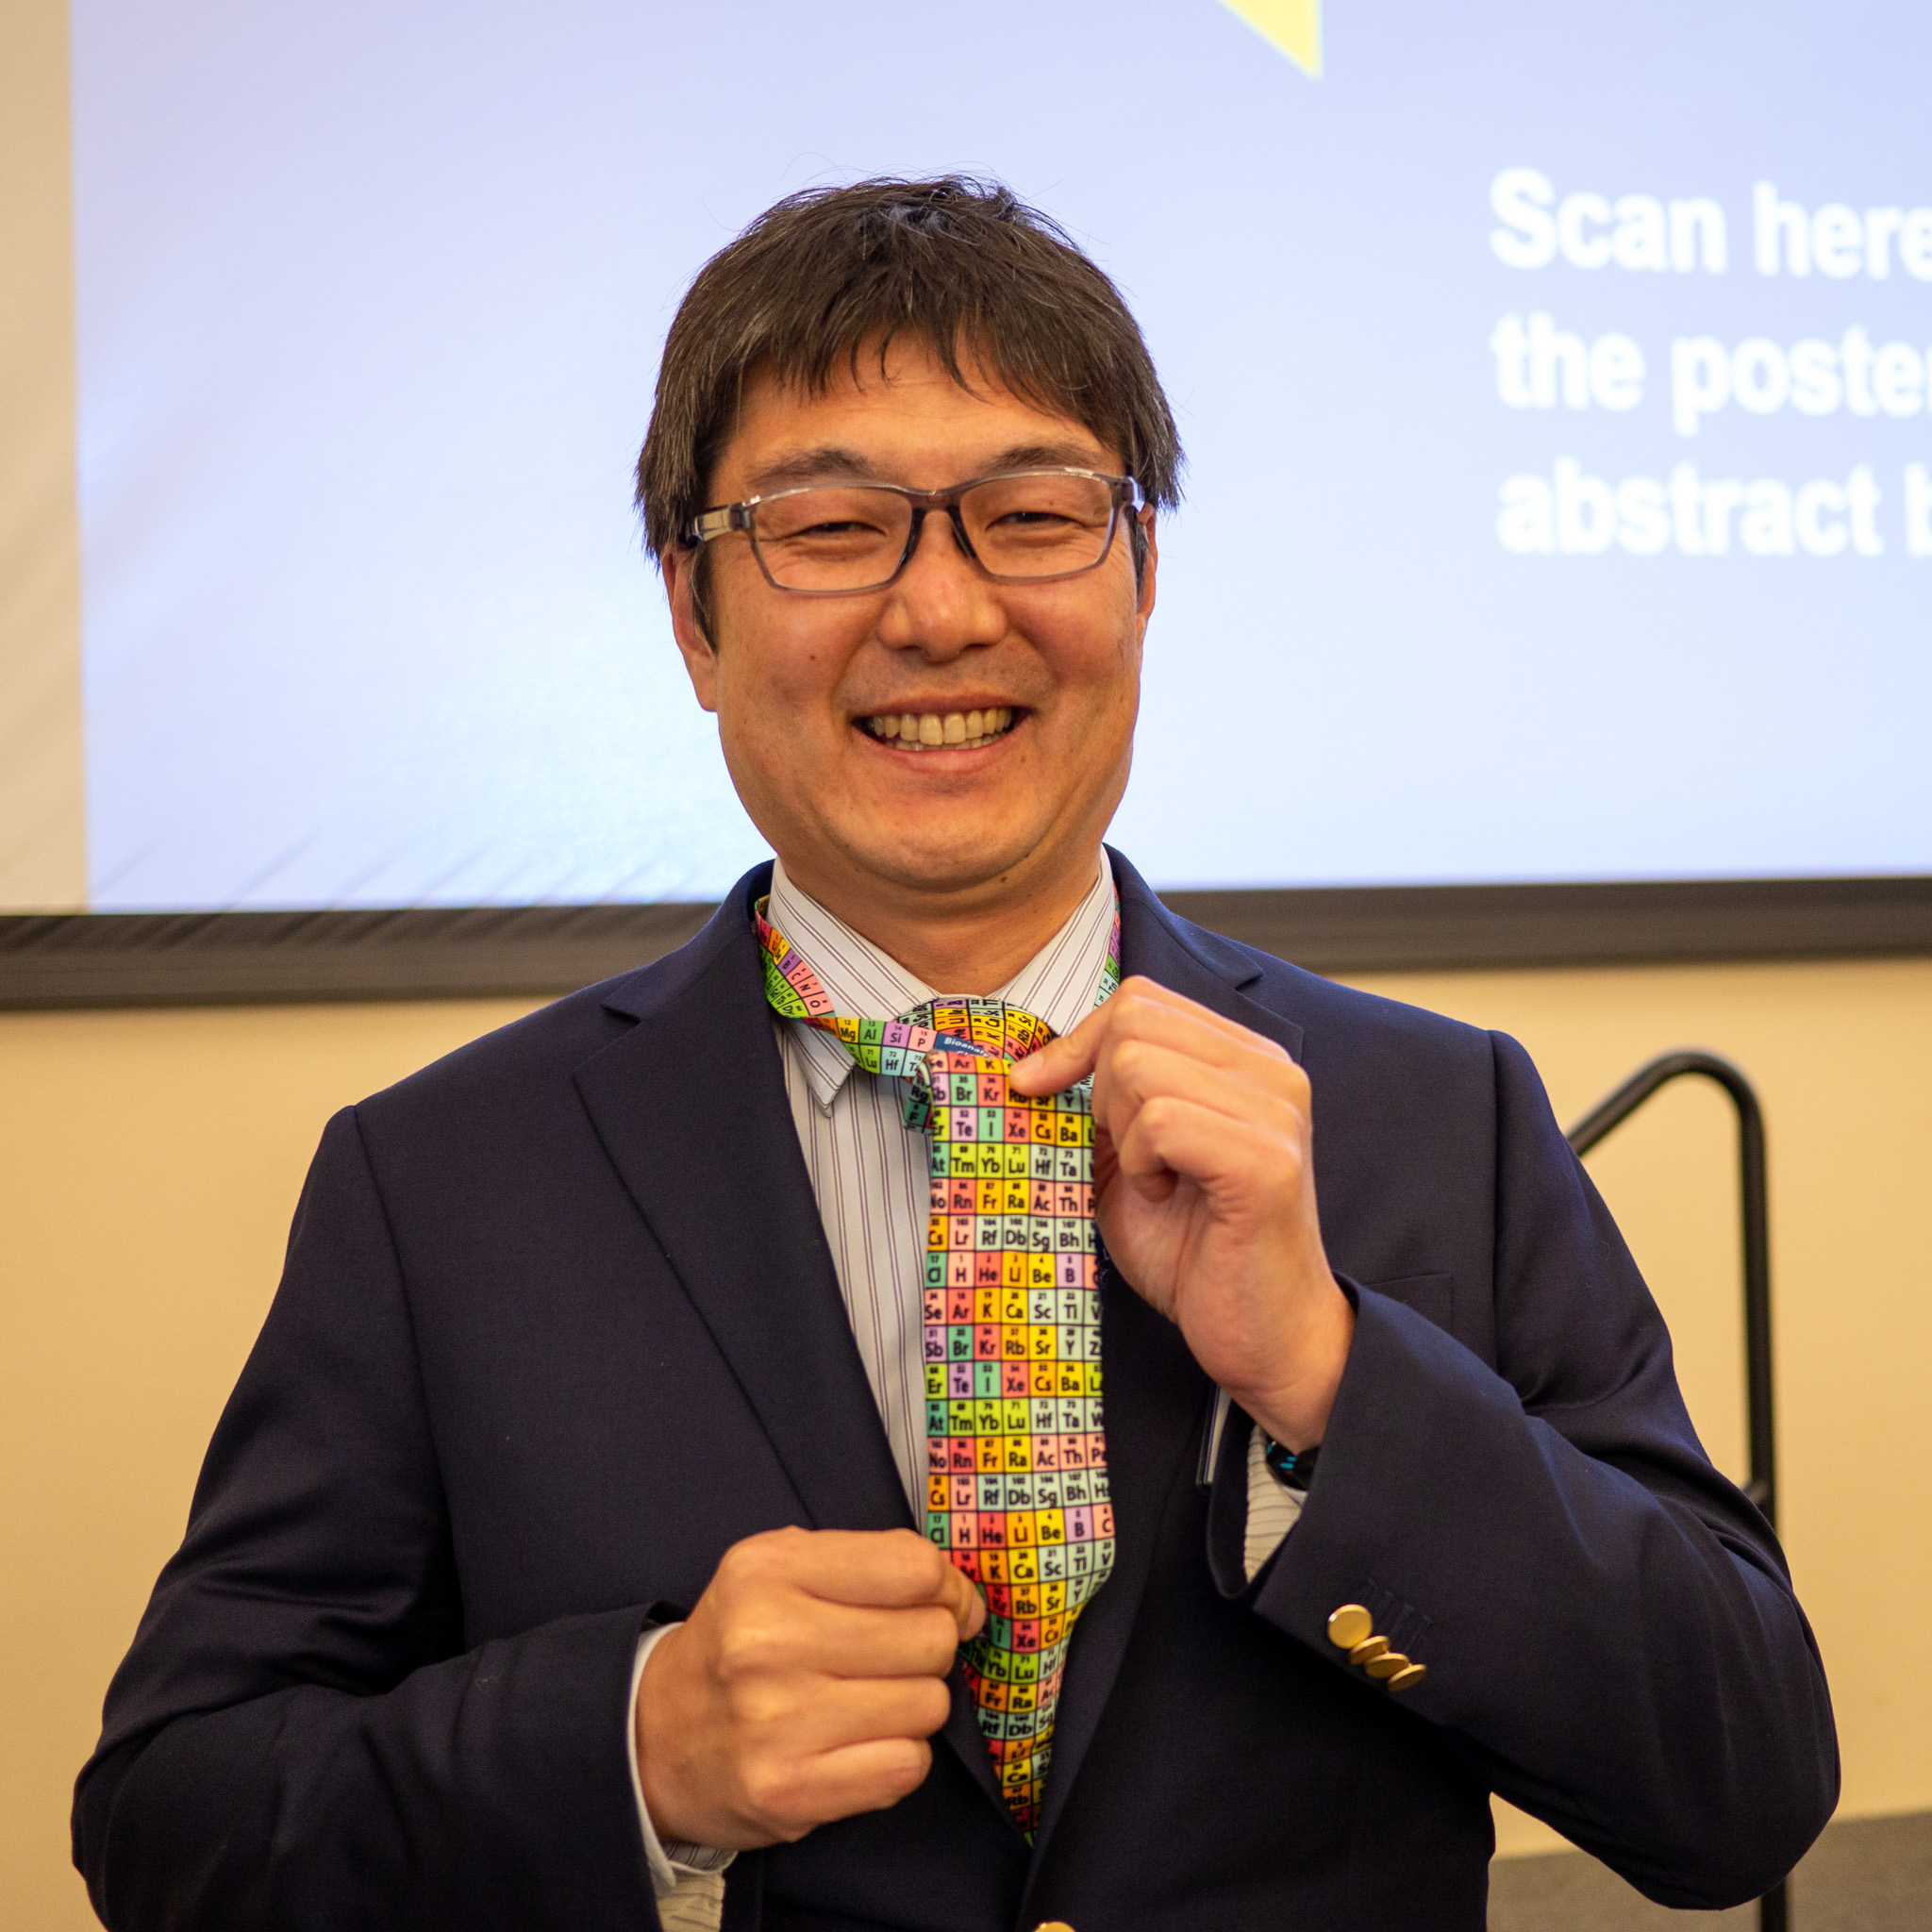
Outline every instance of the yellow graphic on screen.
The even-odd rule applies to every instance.
[[[1223,0],[1225,4],[1312,78],[1322,75],[1321,0]]]

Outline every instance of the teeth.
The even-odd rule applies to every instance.
[[[874,737],[914,751],[931,747],[974,749],[991,742],[1011,726],[1014,714],[1012,708],[1001,707],[965,712],[876,715],[862,721]]]

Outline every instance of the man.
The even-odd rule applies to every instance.
[[[331,1123],[297,1212],[283,1285],[210,1450],[184,1545],[158,1583],[75,1798],[75,1856],[109,1926],[562,1926],[897,1927],[1481,1926],[1495,1789],[1671,1904],[1725,1906],[1768,1888],[1816,1836],[1837,1795],[1836,1743],[1817,1655],[1767,1525],[1703,1457],[1675,1388],[1663,1324],[1514,1043],[1337,988],[1174,920],[1101,837],[1127,781],[1140,665],[1179,450],[1141,336],[1109,283],[1056,229],[1000,191],[956,181],[867,184],[781,203],[702,272],[671,330],[639,491],[684,657],[747,809],[775,850],[689,947],[468,1047]]]

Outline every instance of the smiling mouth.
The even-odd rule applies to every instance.
[[[964,711],[878,714],[858,719],[859,725],[874,739],[907,751],[976,749],[992,743],[1011,730],[1017,719],[1024,714],[1011,708],[1000,707]]]

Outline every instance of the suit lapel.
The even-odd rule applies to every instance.
[[[1121,902],[1124,974],[1141,974],[1275,1041],[1299,1061],[1304,1031],[1298,1024],[1247,998],[1242,990],[1260,976],[1260,969],[1241,947],[1174,917],[1119,852],[1108,849]]]
[[[741,883],[704,931],[676,957],[619,982],[605,1006],[637,1021],[633,1031],[576,1070],[577,1087],[607,1152],[759,1419],[812,1526],[872,1529],[915,1527],[856,1343],[792,1122],[747,908],[769,886],[763,868]],[[956,1665],[945,1737],[989,1801],[1009,1820],[961,1673]]]
[[[851,1329],[787,1102],[782,1068],[746,911],[747,889],[764,890],[754,874],[680,956],[618,982],[605,1006],[636,1020],[632,1031],[576,1069],[576,1085],[610,1159],[752,1405],[813,1526],[874,1529],[911,1526],[908,1505]]]
[[[1077,1624],[1057,1718],[1053,1757],[1034,1857],[1036,1872],[1078,1774],[1120,1668],[1151,1569],[1161,1512],[1183,1473],[1191,1474],[1193,1447],[1207,1412],[1209,1386],[1176,1329],[1142,1301],[1109,1259],[1103,1273],[1103,1377],[1109,1482],[1117,1530],[1115,1569]],[[1239,989],[1258,975],[1258,969],[1233,945],[1177,923],[1126,861],[1109,849],[1121,904],[1123,974],[1143,975],[1277,1041],[1298,1059],[1302,1029],[1245,998]]]

